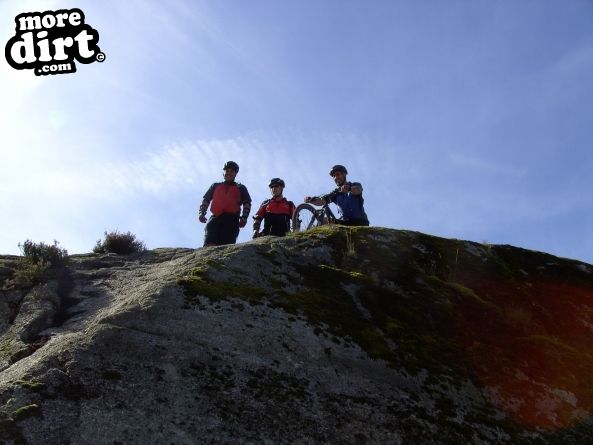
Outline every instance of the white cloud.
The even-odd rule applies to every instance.
[[[101,184],[117,196],[147,194],[163,196],[207,186],[222,178],[222,167],[227,160],[236,160],[240,165],[239,179],[255,190],[267,190],[267,182],[271,177],[280,176],[287,180],[287,191],[300,189],[302,193],[326,191],[333,186],[327,172],[331,165],[338,162],[351,163],[351,169],[362,171],[371,159],[365,159],[364,152],[359,150],[360,142],[355,137],[333,134],[313,137],[254,134],[230,139],[171,142],[158,151],[148,153],[141,159],[130,162],[113,162],[102,165],[94,172],[84,172],[58,173],[61,178],[71,178],[72,182],[80,181],[79,192],[92,193]]]

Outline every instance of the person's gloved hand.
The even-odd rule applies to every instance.
[[[247,222],[247,218],[243,217],[242,216],[239,220],[239,227],[241,228],[245,227]]]
[[[199,215],[199,221],[202,223],[206,223],[207,221],[207,219],[205,215]]]

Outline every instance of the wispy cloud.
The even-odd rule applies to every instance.
[[[359,150],[360,140],[352,136],[336,134],[331,134],[308,137],[301,135],[253,134],[232,139],[185,141],[168,143],[159,150],[144,155],[139,159],[128,162],[114,162],[105,164],[90,174],[70,173],[83,184],[88,184],[78,189],[90,194],[101,184],[117,196],[152,194],[163,196],[196,189],[201,190],[222,178],[222,165],[229,160],[236,160],[241,167],[238,179],[259,192],[263,190],[267,196],[267,183],[270,178],[278,176],[285,178],[288,190],[301,190],[303,194],[328,189],[331,185],[327,172],[332,164],[339,162],[351,163],[353,171],[364,169],[369,160],[364,160],[364,152]],[[60,173],[61,178],[69,174]]]

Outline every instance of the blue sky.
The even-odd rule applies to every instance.
[[[420,231],[440,236],[524,247],[593,263],[593,178],[593,2],[584,0],[432,1],[341,1],[335,0],[287,1],[43,1],[1,0],[0,5],[0,40],[5,44],[14,34],[14,16],[23,12],[81,8],[88,23],[99,32],[105,63],[78,64],[76,73],[44,77],[13,69],[0,58],[0,254],[18,253],[18,242],[58,240],[70,253],[89,252],[105,230],[132,231],[150,247],[201,247],[204,227],[197,220],[197,208],[208,186],[221,178],[224,161],[235,160],[242,166],[237,179],[247,186],[256,205],[268,196],[267,181],[280,175],[288,183],[284,194],[298,204],[304,196],[330,191],[333,184],[327,170],[336,162],[348,166],[350,179],[363,182],[366,208],[372,225]],[[248,241],[251,230],[243,229],[238,241]]]

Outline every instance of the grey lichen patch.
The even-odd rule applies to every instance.
[[[251,376],[246,382],[246,387],[251,390],[255,399],[267,402],[271,401],[286,402],[296,399],[303,400],[308,396],[309,381],[297,378],[288,374],[267,369],[261,369],[249,372]]]
[[[194,306],[199,304],[199,296],[206,297],[211,301],[214,301],[233,298],[239,298],[253,304],[260,303],[267,294],[266,290],[261,288],[241,283],[236,283],[224,281],[216,281],[209,278],[203,269],[194,269],[188,274],[178,279],[178,284],[184,289],[186,306]]]
[[[204,261],[204,265],[208,267],[211,267],[216,269],[220,269],[224,267],[224,263],[221,259],[213,258],[206,258]]]
[[[17,380],[14,384],[19,386],[27,390],[35,392],[41,392],[45,390],[46,388],[46,384],[42,382],[38,381]]]
[[[33,417],[37,417],[41,416],[41,407],[36,404],[31,404],[19,408],[12,413],[11,417],[15,422],[19,422],[27,418]]]
[[[281,264],[278,258],[278,252],[270,246],[268,245],[258,245],[257,252],[257,254],[265,258],[275,265],[280,266]]]
[[[450,296],[456,299],[477,304],[486,308],[495,309],[496,307],[494,304],[485,300],[481,297],[472,289],[455,282],[446,282],[441,280],[436,277],[430,276],[431,277],[426,277],[427,281],[437,288],[447,287],[451,289]]]

